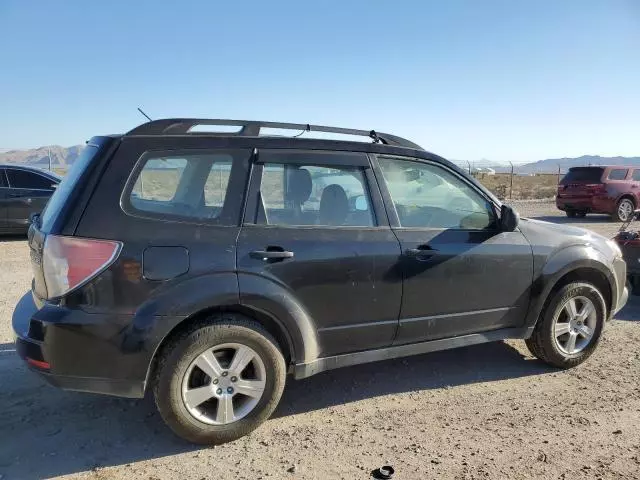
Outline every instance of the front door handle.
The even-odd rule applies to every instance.
[[[291,258],[294,256],[294,252],[281,250],[258,250],[250,252],[250,257],[256,259],[265,260],[282,259]]]
[[[405,250],[406,255],[408,256],[417,258],[419,260],[427,260],[433,257],[438,251],[427,245],[419,245],[418,247]]]

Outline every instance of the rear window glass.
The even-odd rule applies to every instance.
[[[578,183],[600,183],[603,172],[603,168],[584,167],[586,168],[571,168],[564,177],[561,182],[561,184]]]
[[[218,220],[222,213],[228,189],[233,156],[228,152],[206,152],[194,154],[185,153],[159,157],[154,154],[148,156],[138,174],[129,196],[129,205],[135,212],[162,217],[166,216],[187,217],[209,220]]]
[[[47,232],[51,230],[53,223],[78,182],[83,173],[100,149],[93,145],[86,145],[65,176],[54,191],[41,215],[41,227],[42,231]]]
[[[626,177],[628,170],[626,169],[612,169],[608,175],[608,179],[613,180],[624,180]]]

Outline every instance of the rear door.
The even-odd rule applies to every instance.
[[[250,295],[254,279],[283,287],[292,294],[314,323],[319,335],[320,357],[389,346],[396,333],[402,293],[401,275],[396,268],[400,253],[399,243],[390,228],[367,155],[363,153],[263,149],[258,152],[258,161],[253,167],[247,213],[238,241],[237,250],[240,296]]]
[[[17,230],[26,230],[28,228],[30,215],[33,213],[40,213],[53,193],[56,182],[52,179],[44,175],[34,172],[26,170],[13,168],[6,168],[6,172],[9,186],[9,206],[7,214],[7,220],[11,227]]]

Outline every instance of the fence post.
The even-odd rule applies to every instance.
[[[469,161],[467,159],[468,168],[468,172],[470,176],[471,174],[471,165]]]
[[[560,172],[561,168],[559,164],[558,165],[557,182],[558,186],[560,182]]]
[[[510,190],[509,199],[512,200],[513,183],[514,167],[512,162],[510,160],[509,162],[511,166],[510,183]]]

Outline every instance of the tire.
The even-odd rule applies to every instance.
[[[157,407],[165,423],[179,436],[192,443],[213,445],[229,442],[248,434],[269,418],[278,405],[284,388],[286,377],[285,361],[276,341],[259,323],[238,315],[224,315],[194,325],[171,341],[163,351],[159,360],[154,392]],[[237,377],[232,375],[237,352],[242,352],[253,356],[246,367],[241,367]],[[202,403],[200,397],[187,406],[188,393],[201,386],[203,395],[212,397]],[[251,396],[240,394],[241,384],[250,391]],[[231,417],[228,409],[222,408],[231,404]],[[246,380],[247,373],[255,379]],[[248,381],[253,381],[255,385],[248,387]],[[238,420],[228,420],[237,414]],[[200,370],[199,365],[204,365],[205,370]],[[216,370],[211,369],[211,365],[216,365]],[[226,394],[225,389],[234,393]]]
[[[634,202],[628,198],[622,198],[617,204],[615,213],[613,215],[614,220],[621,222],[629,221],[629,215],[633,215],[635,208]]]
[[[606,305],[603,297],[596,287],[588,283],[576,282],[564,286],[554,293],[543,309],[531,337],[525,341],[528,348],[534,356],[552,366],[565,369],[574,367],[585,361],[595,350],[599,342],[606,317]],[[556,339],[555,335],[557,323],[561,323],[557,331],[561,332],[572,324],[568,322],[568,311],[564,308],[572,298],[578,314],[587,302],[581,299],[586,299],[590,302],[593,309],[593,317],[577,326],[581,332],[575,336],[574,352],[569,347],[569,338],[574,334],[570,332],[562,334]],[[591,330],[592,334],[587,342],[582,329],[586,326]],[[574,319],[573,326],[578,323]]]
[[[583,218],[586,217],[587,213],[588,212],[582,211],[580,211],[575,213],[575,216],[579,218]]]
[[[572,210],[569,210],[565,211],[567,217],[572,218],[574,218],[576,216],[576,212]]]

